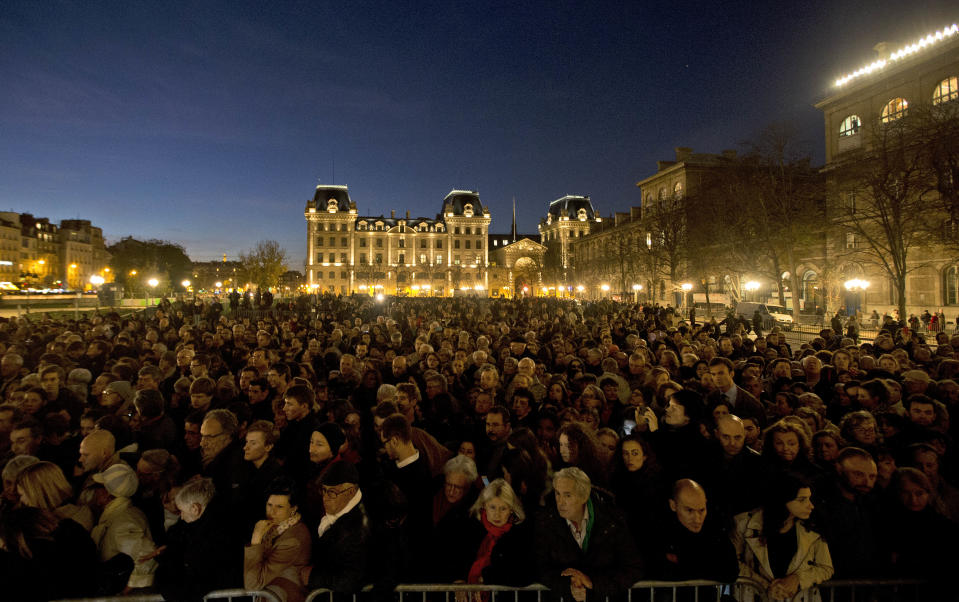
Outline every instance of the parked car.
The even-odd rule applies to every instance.
[[[763,319],[763,327],[766,331],[776,325],[787,331],[792,330],[794,323],[790,310],[782,306],[762,303],[750,302],[740,302],[736,308],[736,315],[751,322],[756,311],[758,309]]]

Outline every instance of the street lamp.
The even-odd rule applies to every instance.
[[[218,281],[214,283],[215,288],[219,289],[222,288],[222,282],[220,281]]]
[[[187,279],[183,279],[185,280],[181,281],[181,284],[185,289],[190,287],[191,283],[191,281]]]
[[[864,293],[870,287],[870,282],[862,279],[854,278],[844,282],[844,288],[851,293]],[[858,310],[862,300],[863,300],[861,296],[856,308]]]
[[[144,291],[147,296],[147,305],[150,305],[153,292],[158,285],[160,281],[156,278],[150,278],[147,282],[150,288],[150,292]]]
[[[642,285],[638,284],[634,284],[632,285],[632,289],[634,292],[634,302],[638,304],[638,300],[639,292],[643,289]]]
[[[96,275],[92,275],[89,280],[91,284],[98,287],[103,284],[105,280],[102,276]]]
[[[744,289],[748,292],[753,292],[757,291],[761,287],[760,283],[754,280],[750,280],[744,284]]]
[[[844,283],[844,288],[849,291],[865,290],[870,286],[870,282],[865,280],[857,279],[850,279]]]

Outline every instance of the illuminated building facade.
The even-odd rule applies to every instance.
[[[959,27],[952,25],[896,50],[887,43],[876,44],[877,59],[872,63],[835,81],[832,95],[815,105],[823,112],[825,129],[825,149],[828,204],[837,217],[837,224],[824,253],[811,259],[802,279],[804,296],[808,299],[815,291],[849,307],[883,311],[896,305],[898,295],[892,279],[872,261],[863,260],[863,251],[870,243],[842,220],[854,220],[872,207],[870,194],[854,176],[858,163],[874,160],[871,153],[885,130],[901,119],[906,120],[935,111],[955,111],[959,102]],[[906,284],[906,306],[909,313],[959,304],[959,275],[954,254],[930,238],[917,238],[914,246],[910,246]],[[950,222],[944,215],[931,217],[947,227]],[[849,283],[867,283],[866,288],[842,286]]]
[[[453,190],[443,199],[441,212],[433,218],[403,216],[360,216],[346,186],[318,185],[312,199],[307,202],[304,215],[307,223],[307,257],[305,265],[305,284],[315,291],[344,294],[356,292],[427,296],[449,296],[466,293],[486,295],[489,288],[489,251],[487,243],[490,215],[476,191]]]
[[[546,249],[544,260],[544,277],[546,281],[567,293],[575,289],[574,275],[577,267],[573,247],[574,242],[589,234],[594,227],[603,221],[594,208],[589,196],[567,195],[550,202],[546,217],[541,220],[538,227],[542,244]]]
[[[110,255],[106,250],[102,229],[94,226],[87,220],[64,220],[58,225],[45,218],[40,218],[28,213],[0,212],[0,282],[10,282],[25,288],[42,288],[57,287],[74,290],[86,290],[92,287],[89,280],[91,276],[101,274],[110,261]]]

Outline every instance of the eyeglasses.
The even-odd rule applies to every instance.
[[[225,433],[226,432],[222,431],[220,433],[214,434],[200,434],[201,441],[202,440],[209,440],[217,438],[225,434]]]
[[[323,487],[321,488],[323,496],[335,499],[342,495],[347,493],[354,489],[356,485],[351,485],[338,491],[336,489],[329,487]]]

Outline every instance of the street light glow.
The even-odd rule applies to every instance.
[[[747,291],[754,291],[759,289],[760,287],[760,283],[756,281],[752,280],[754,281],[750,281],[746,282],[744,286]]]
[[[577,292],[583,292],[585,289],[586,288],[582,285],[577,285],[576,288]]]
[[[222,286],[222,282],[220,281],[218,281],[214,283],[214,286],[217,288],[221,288]]]
[[[641,290],[642,290],[642,285],[638,284],[633,284],[631,289],[637,292]]]
[[[105,280],[102,276],[96,275],[92,275],[89,280],[91,284],[96,285],[94,286],[99,286],[103,284]]]
[[[602,284],[601,287],[600,287],[603,292],[607,292],[610,290],[610,286],[607,284]]]
[[[186,288],[190,287],[191,283],[190,280],[186,279],[184,279],[181,283],[181,285],[185,288]]]
[[[686,282],[681,285],[682,290],[686,292],[689,292],[693,287],[692,283]]]
[[[844,286],[848,291],[865,290],[869,288],[870,282],[864,280],[858,279],[851,279],[845,282]]]
[[[155,288],[159,283],[158,279],[154,278],[150,278],[147,282],[147,283],[150,287]]]

